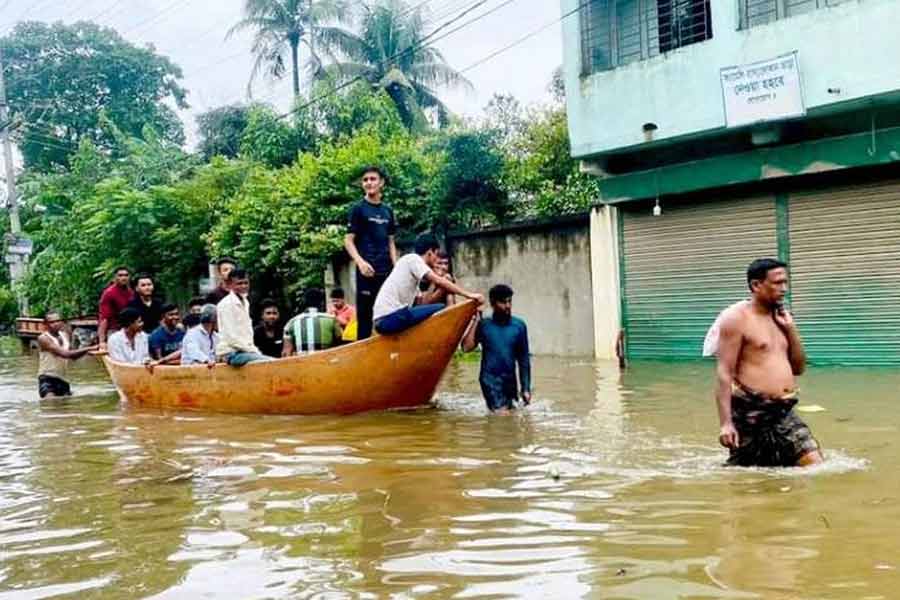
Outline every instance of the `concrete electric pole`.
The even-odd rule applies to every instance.
[[[27,315],[28,309],[27,300],[20,290],[18,285],[26,274],[28,261],[32,248],[31,241],[22,235],[18,206],[18,202],[11,140],[9,135],[11,128],[11,121],[6,93],[3,57],[0,51],[0,141],[4,157],[6,182],[7,186],[7,205],[10,221],[10,232],[6,240],[6,260],[10,270],[10,277],[18,299],[20,314]]]

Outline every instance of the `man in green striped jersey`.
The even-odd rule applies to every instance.
[[[341,341],[342,331],[335,317],[324,311],[325,295],[321,289],[309,289],[304,294],[303,311],[288,322],[284,329],[283,357],[299,354],[307,354],[333,347]]]

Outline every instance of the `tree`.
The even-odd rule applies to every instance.
[[[504,157],[489,131],[459,131],[439,138],[430,149],[439,152],[435,170],[429,177],[430,187],[428,199],[427,224],[444,236],[452,229],[470,229],[498,224],[504,220],[507,210],[507,195],[501,181],[505,164]]]
[[[249,111],[247,125],[241,137],[240,146],[240,156],[263,163],[271,167],[280,167],[290,164],[296,160],[298,152],[310,148],[315,141],[300,138],[296,129],[282,119],[271,109],[265,106],[255,106]]]
[[[229,158],[236,158],[240,150],[241,139],[247,126],[251,107],[239,104],[234,104],[213,109],[199,115],[196,119],[198,127],[199,142],[197,148],[198,153],[207,160],[215,156],[221,156]]]
[[[346,32],[342,35],[325,39],[334,54],[343,56],[345,60],[333,63],[323,70],[322,76],[330,78],[339,84],[360,78],[374,87],[384,90],[391,98],[407,127],[411,129],[423,129],[426,125],[423,109],[435,110],[442,125],[449,121],[449,110],[437,95],[437,87],[471,88],[471,83],[448,65],[439,50],[428,45],[428,35],[421,5],[411,9],[403,0],[380,0],[379,4],[364,11],[357,34]]]
[[[186,92],[178,83],[182,76],[180,68],[150,47],[140,48],[129,43],[112,30],[87,22],[73,24],[25,22],[17,24],[9,35],[0,40],[5,61],[9,103],[12,111],[23,123],[16,133],[26,167],[47,170],[54,164],[66,164],[82,139],[89,139],[100,149],[109,150],[114,144],[107,129],[100,126],[100,115],[104,115],[126,135],[139,136],[147,124],[163,139],[178,144],[184,143],[182,124],[169,104],[187,109]]]
[[[348,10],[343,0],[245,0],[244,18],[230,29],[228,37],[239,31],[254,30],[253,53],[256,57],[247,90],[251,96],[253,82],[263,70],[274,79],[281,79],[287,72],[285,53],[289,54],[292,79],[292,87],[295,100],[300,97],[300,44],[305,45],[309,51],[311,68],[314,72],[318,70],[321,62],[316,51],[317,44],[343,36],[342,30],[324,25],[328,21],[334,19],[340,20],[347,16]]]

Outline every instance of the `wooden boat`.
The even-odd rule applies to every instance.
[[[470,301],[443,310],[415,327],[396,335],[380,336],[308,355],[250,364],[240,368],[218,365],[210,369],[206,365],[156,367],[152,374],[144,367],[115,362],[103,354],[102,359],[123,401],[135,406],[174,410],[259,414],[349,414],[367,411],[417,407],[428,404],[476,309],[475,303]]]

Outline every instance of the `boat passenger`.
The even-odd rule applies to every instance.
[[[119,266],[114,271],[114,281],[103,290],[100,298],[98,316],[99,314],[98,334],[100,349],[105,351],[108,335],[120,329],[117,319],[118,314],[127,307],[134,298],[135,294],[130,285],[130,268],[123,266]]]
[[[309,289],[304,294],[302,312],[288,321],[284,329],[283,356],[287,357],[297,354],[309,354],[336,346],[340,343],[342,333],[340,324],[334,316],[323,311],[325,298],[324,290],[316,289]]]
[[[193,297],[188,304],[188,311],[182,319],[181,326],[185,331],[197,326],[200,324],[200,315],[203,307],[206,303],[204,298],[198,297]]]
[[[229,294],[228,279],[228,274],[236,268],[236,261],[228,257],[221,257],[216,261],[217,287],[208,294],[205,299],[206,303],[217,304]]]
[[[206,364],[210,369],[216,365],[216,350],[219,340],[219,336],[217,332],[217,307],[213,303],[202,306],[199,318],[199,325],[188,330],[183,340],[181,359],[181,365]]]
[[[788,272],[786,263],[773,259],[757,259],[747,269],[747,280],[751,293],[750,299],[732,306],[723,313],[718,321],[716,398],[720,424],[719,442],[730,450],[728,464],[740,466],[806,466],[822,462],[823,458],[819,445],[807,425],[793,412],[798,400],[796,377],[805,371],[806,355],[793,315],[782,305],[788,289]]]
[[[508,285],[500,284],[490,288],[489,299],[493,312],[490,319],[482,320],[480,313],[476,313],[463,339],[462,347],[465,352],[473,351],[480,343],[482,354],[479,382],[489,410],[505,412],[514,408],[519,394],[526,405],[531,402],[531,374],[530,355],[527,328],[524,321],[512,315],[512,303],[513,291]],[[518,385],[516,375],[518,365]]]
[[[475,300],[480,304],[484,301],[481,295],[465,290],[449,280],[435,274],[432,270],[438,260],[439,243],[433,234],[422,234],[415,240],[415,253],[406,255],[399,259],[378,295],[374,308],[375,330],[381,334],[395,334],[405,330],[423,321],[435,313],[445,308],[445,304],[429,304],[413,306],[419,289],[420,282],[424,279],[449,293],[456,294]]]
[[[155,363],[151,358],[149,354],[148,336],[143,330],[143,324],[140,313],[136,309],[129,307],[120,312],[117,318],[121,328],[109,337],[108,344],[108,350],[110,358],[117,362],[134,365],[146,365],[151,371]]]
[[[260,303],[261,309],[261,323],[254,330],[254,343],[264,355],[274,358],[279,358],[282,356],[283,346],[284,330],[280,321],[280,312],[276,302],[270,298],[266,298]]]
[[[249,311],[249,298],[250,282],[248,273],[244,269],[236,268],[228,273],[227,282],[230,292],[217,306],[217,318],[220,338],[216,350],[217,356],[231,366],[240,367],[252,362],[272,360],[270,357],[263,355],[253,342],[254,336],[252,323]]]
[[[179,327],[180,311],[176,305],[169,303],[162,306],[163,317],[161,324],[150,336],[149,341],[150,356],[161,364],[179,364],[182,350],[182,343],[185,333],[183,329]]]
[[[345,237],[344,247],[356,265],[356,297],[358,328],[358,339],[363,340],[372,335],[374,304],[381,288],[387,279],[397,259],[397,251],[394,239],[396,231],[396,222],[393,210],[383,202],[383,193],[387,180],[385,172],[378,166],[366,166],[361,175],[361,185],[365,194],[363,199],[350,209],[348,221],[348,232]]]
[[[455,304],[455,297],[442,288],[423,280],[420,285],[420,293],[416,300],[416,304],[443,304],[447,306],[451,306]],[[438,260],[434,268],[435,274],[448,280],[455,283],[454,277],[450,274],[449,263],[449,254],[444,250],[438,250]]]
[[[64,330],[65,324],[58,311],[52,310],[46,313],[44,318],[45,330],[37,338],[39,349],[38,380],[38,389],[40,398],[58,398],[72,395],[71,388],[66,378],[67,369],[70,361],[79,359],[88,353],[98,349],[97,345],[80,348],[76,350],[71,349],[69,337]]]
[[[158,298],[154,296],[155,288],[155,283],[151,275],[142,273],[135,276],[135,296],[128,306],[137,310],[141,317],[145,333],[150,334],[158,328],[162,319],[163,313],[163,302]]]
[[[336,321],[342,328],[346,328],[349,323],[356,318],[356,310],[354,306],[346,302],[344,288],[336,287],[330,293],[331,304],[328,313],[335,317]]]

